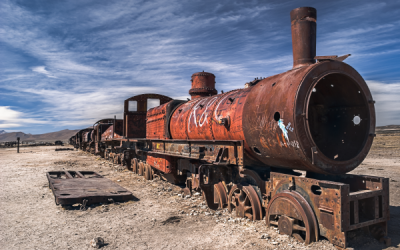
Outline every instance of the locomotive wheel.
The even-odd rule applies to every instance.
[[[132,172],[136,174],[137,174],[138,170],[138,163],[136,158],[134,158],[131,160],[131,164]]]
[[[144,169],[144,176],[146,180],[152,180],[153,178],[152,168],[149,164],[145,164]]]
[[[228,205],[228,209],[230,213],[235,209],[237,217],[247,218],[251,220],[258,220],[262,219],[262,208],[260,200],[253,186],[239,184],[235,184],[232,188],[230,192],[228,198],[229,200]]]
[[[296,192],[285,191],[276,195],[275,195],[269,203],[266,213],[266,222],[267,226],[277,226],[280,234],[286,234],[295,238],[301,242],[308,244],[312,242],[317,241],[319,236],[317,223],[313,211],[307,201],[301,195]]]
[[[222,182],[218,182],[220,183],[214,185],[214,203],[218,203],[219,204],[218,208],[224,208],[228,205],[228,201],[227,194],[224,184]]]
[[[144,163],[143,162],[139,162],[138,167],[138,174],[139,176],[143,176],[144,172]]]

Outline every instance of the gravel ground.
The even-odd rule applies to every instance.
[[[199,196],[188,198],[179,196],[181,188],[161,180],[145,181],[143,178],[90,154],[78,151],[54,151],[55,147],[41,147],[21,148],[21,153],[17,154],[15,149],[0,149],[0,191],[0,239],[1,249],[92,249],[89,244],[94,237],[102,237],[106,245],[101,249],[319,249],[337,249],[325,239],[307,246],[289,237],[278,234],[275,229],[266,227],[264,221],[254,222],[236,218],[225,210],[210,211]],[[81,211],[78,206],[66,208],[56,206],[52,192],[48,187],[48,183],[45,173],[51,170],[91,170],[96,171],[132,192],[136,199],[125,203],[115,204],[103,204],[89,207],[87,211]],[[351,173],[390,177],[391,219],[389,223],[389,235],[392,239],[392,247],[386,248],[375,239],[365,236],[360,232],[355,232],[351,235],[350,246],[356,249],[398,249],[400,245],[400,136],[378,135],[370,154],[363,164]]]

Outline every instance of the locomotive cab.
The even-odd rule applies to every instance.
[[[130,97],[124,101],[123,133],[124,138],[146,138],[146,115],[148,110],[157,106],[162,105],[172,100],[172,99],[166,96],[157,94],[144,94]]]

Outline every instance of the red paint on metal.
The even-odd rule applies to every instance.
[[[165,133],[166,119],[166,111],[167,105],[162,105],[152,109],[147,112],[146,131],[146,138],[151,139],[163,139],[167,137]]]
[[[115,120],[115,124],[114,124],[110,126],[102,133],[101,138],[102,140],[106,140],[117,139],[123,138],[122,133],[122,125],[123,121],[121,120]],[[116,129],[113,128],[115,127]]]
[[[172,157],[164,155],[150,154],[147,156],[146,162],[153,167],[158,170],[166,174],[172,173],[172,171],[174,168],[172,161]]]
[[[199,98],[182,105],[172,114],[170,125],[171,137],[174,139],[194,139],[217,140],[243,140],[242,117],[242,110],[248,93],[248,89],[243,89],[241,90],[236,90],[226,93],[209,97]]]
[[[285,168],[304,170],[322,173],[339,174],[349,172],[362,162],[370,148],[373,137],[369,135],[369,131],[373,131],[375,126],[375,114],[373,105],[369,104],[368,100],[372,100],[371,94],[365,82],[359,74],[347,64],[337,61],[325,61],[263,79],[254,85],[244,89],[236,90],[223,94],[195,99],[184,104],[174,111],[169,125],[172,139],[236,140],[244,140],[247,155],[258,160],[260,164]],[[360,114],[365,123],[355,126],[352,119],[355,114]],[[318,154],[313,156],[311,152],[311,147],[317,147]],[[342,139],[348,143],[342,144]],[[263,138],[263,144],[259,138]],[[333,158],[338,154],[339,158]]]
[[[215,75],[211,73],[205,72],[199,72],[193,74],[191,80],[192,84],[192,88],[188,91],[191,96],[193,100],[194,99],[201,97],[205,97],[215,95],[217,94],[217,90],[215,88]]]

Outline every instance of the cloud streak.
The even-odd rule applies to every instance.
[[[58,78],[54,76],[51,73],[45,69],[45,66],[39,66],[35,67],[32,67],[32,71],[35,72],[43,74],[50,78]]]
[[[11,128],[20,127],[28,125],[43,124],[47,124],[51,122],[47,121],[30,117],[29,115],[19,111],[13,110],[11,107],[7,106],[0,106],[0,128]]]

